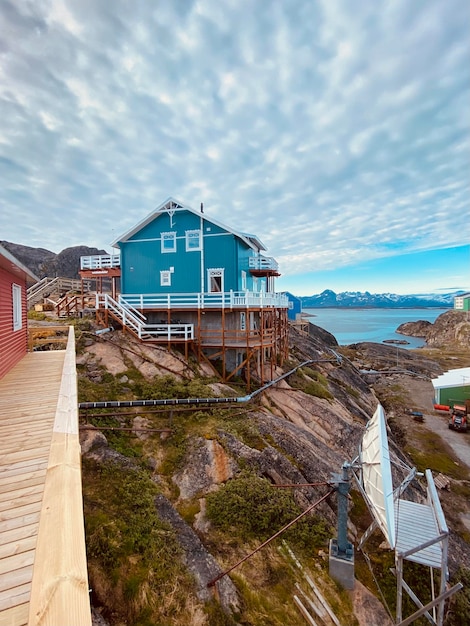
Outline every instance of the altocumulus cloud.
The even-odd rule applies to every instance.
[[[37,0],[29,2],[3,1],[0,7],[2,41],[0,45],[0,238],[56,250],[81,243],[104,247],[171,195],[197,208],[202,200],[208,214],[240,230],[257,233],[280,262],[284,274],[345,266],[357,261],[469,242],[469,163],[470,3],[454,0],[394,0],[390,2],[336,0],[272,2],[262,0],[136,1],[113,0]]]

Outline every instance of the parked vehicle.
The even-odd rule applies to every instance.
[[[468,426],[468,421],[467,408],[466,404],[455,404],[450,410],[450,417],[448,425],[449,429],[465,432]]]

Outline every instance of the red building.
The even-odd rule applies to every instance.
[[[27,351],[27,284],[35,282],[39,279],[0,244],[0,379],[4,376],[10,369],[20,361]]]

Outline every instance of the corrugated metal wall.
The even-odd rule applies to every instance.
[[[20,281],[4,270],[0,268],[0,378],[4,376],[26,353],[27,349],[27,316],[26,287],[25,283]],[[12,283],[20,284],[22,291],[22,329],[13,332],[13,318]]]

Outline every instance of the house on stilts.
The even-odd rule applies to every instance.
[[[170,197],[144,219],[114,241],[112,245],[119,250],[119,254],[81,258],[81,281],[96,281],[97,288],[95,309],[98,321],[105,326],[117,323],[125,330],[134,334],[142,341],[182,348],[187,356],[191,351],[200,362],[209,360],[225,382],[242,375],[249,388],[253,378],[260,384],[275,378],[275,366],[284,362],[288,352],[288,297],[275,291],[275,279],[280,275],[276,259],[263,255],[266,249],[257,236],[234,230],[205,214],[202,205],[198,211]],[[104,279],[111,282],[111,290],[105,293],[99,288]]]

